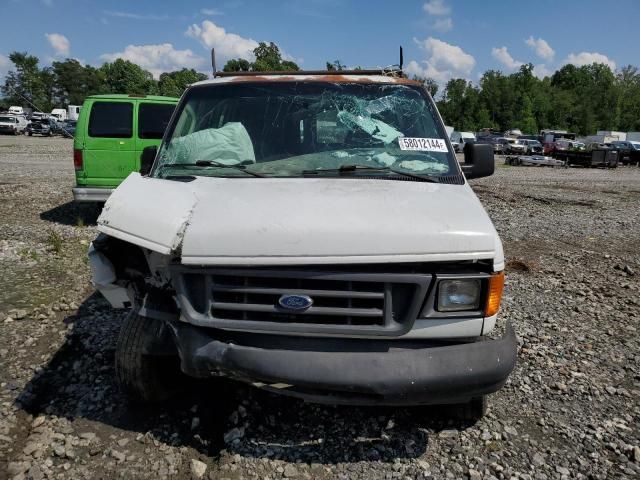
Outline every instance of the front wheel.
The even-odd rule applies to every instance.
[[[159,346],[163,346],[167,340],[167,335],[170,335],[164,322],[139,315],[137,309],[133,309],[124,321],[118,340],[115,355],[115,366],[117,381],[121,389],[130,400],[141,403],[165,401],[181,388],[184,380],[179,367],[179,359],[177,355],[155,355],[148,353],[154,351]]]

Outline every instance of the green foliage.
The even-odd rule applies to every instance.
[[[157,88],[160,95],[178,97],[180,96],[187,86],[193,83],[207,79],[207,75],[197,72],[193,69],[189,69],[183,68],[182,70],[178,71],[163,73],[160,75]]]
[[[326,62],[326,70],[329,71],[341,71],[346,70],[346,65],[342,64],[340,60],[335,60],[332,62]]]
[[[264,42],[260,42],[258,46],[252,51],[255,56],[255,61],[249,62],[243,59],[232,59],[227,62],[223,68],[224,72],[251,71],[295,71],[300,70],[297,64],[291,61],[283,60],[278,47],[275,43],[271,42],[268,44]]]
[[[63,240],[59,233],[52,229],[50,229],[47,237],[46,242],[49,247],[53,252],[57,254],[62,251],[63,244]]]
[[[564,129],[585,135],[594,133],[598,130],[640,131],[640,75],[636,67],[628,66],[621,69],[616,76],[604,63],[581,66],[565,65],[550,77],[539,79],[533,73],[533,65],[527,64],[511,75],[505,75],[498,71],[488,69],[481,78],[477,87],[462,79],[452,79],[446,85],[438,105],[445,122],[459,130],[477,131],[482,128],[496,128],[502,130],[518,128],[525,133],[536,133],[543,128],[553,128]]]

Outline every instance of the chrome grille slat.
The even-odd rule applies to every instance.
[[[284,294],[296,294],[324,297],[353,298],[370,299],[384,299],[384,292],[349,291],[308,289],[288,288],[273,288],[249,287],[217,284],[212,287],[213,292],[232,292],[243,293],[283,295]]]
[[[311,307],[305,311],[289,312],[284,312],[277,307],[270,305],[262,304],[240,303],[234,303],[214,302],[214,310],[229,310],[255,312],[283,313],[286,315],[329,315],[342,316],[347,315],[361,317],[383,317],[383,309],[345,308],[317,307]]]

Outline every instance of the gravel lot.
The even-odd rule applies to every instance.
[[[96,231],[90,221],[80,221],[69,192],[73,182],[72,141],[60,138],[0,137],[0,478],[169,478],[254,479],[297,478],[309,479],[520,478],[640,478],[640,390],[638,324],[640,316],[640,168],[610,170],[555,169],[499,166],[495,176],[473,182],[476,192],[488,210],[504,242],[509,268],[501,318],[513,321],[520,339],[519,363],[505,388],[491,398],[490,413],[473,426],[447,421],[446,412],[436,408],[355,408],[315,406],[261,392],[238,384],[196,383],[174,403],[148,408],[128,405],[114,384],[113,356],[121,315],[116,313],[91,289],[85,252]]]

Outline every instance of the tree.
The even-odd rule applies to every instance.
[[[207,75],[196,71],[193,69],[189,69],[183,68],[182,70],[162,73],[159,78],[158,85],[158,94],[167,96],[180,97],[188,85],[200,81],[207,79]]]
[[[431,78],[414,75],[411,79],[421,83],[433,98],[435,97],[438,91],[439,87],[436,81]]]
[[[278,47],[275,43],[271,42],[268,44],[264,42],[260,42],[258,46],[253,51],[255,58],[255,62],[249,62],[243,59],[232,59],[227,62],[223,68],[224,72],[249,71],[295,71],[299,70],[298,65],[292,61],[284,60]]]
[[[346,65],[342,64],[340,60],[335,60],[332,62],[326,62],[326,70],[329,71],[341,71],[346,70]]]
[[[6,76],[4,85],[2,91],[12,105],[23,105],[48,111],[51,107],[51,99],[49,90],[50,82],[50,73],[43,74],[38,66],[39,60],[37,57],[30,55],[26,52],[13,52],[8,56],[14,66],[14,70],[10,71]]]
[[[146,94],[155,93],[155,84],[152,74],[139,66],[129,61],[118,58],[114,62],[103,64],[100,70],[104,76],[105,86],[109,93],[126,94]]]

